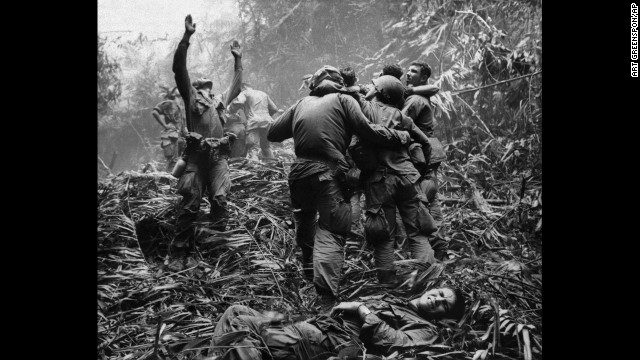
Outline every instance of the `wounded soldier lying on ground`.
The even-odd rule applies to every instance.
[[[355,352],[359,349],[366,348],[366,354],[389,355],[395,352],[402,353],[416,353],[425,350],[438,339],[438,328],[427,320],[436,320],[445,318],[460,319],[465,312],[465,299],[461,291],[445,287],[426,291],[421,297],[408,301],[389,295],[380,295],[363,298],[361,302],[342,302],[333,308],[329,314],[320,314],[306,320],[288,325],[281,324],[282,315],[276,317],[263,315],[257,311],[242,305],[232,305],[225,311],[215,328],[212,347],[216,355],[215,359],[312,359],[317,360],[326,359],[347,353]]]

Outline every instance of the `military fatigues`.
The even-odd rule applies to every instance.
[[[358,180],[351,184],[353,194],[352,194],[350,199],[351,207],[351,238],[356,238],[359,236],[364,236],[364,229],[362,221],[362,200],[363,190],[361,182]],[[359,86],[351,86],[345,88],[345,92],[356,99],[360,104],[361,100],[361,95],[359,94],[360,88]],[[347,152],[346,157],[350,168],[357,168],[357,167]]]
[[[312,359],[321,360],[334,356],[341,350],[348,347],[365,347],[368,354],[387,356],[395,352],[401,354],[424,351],[438,339],[437,327],[420,316],[415,307],[410,302],[387,295],[362,298],[370,312],[363,321],[356,314],[350,314],[339,317],[330,317],[324,314],[318,315],[302,322],[286,325],[274,323],[267,317],[254,310],[242,305],[232,305],[224,313],[215,327],[213,338],[213,350],[221,355],[220,359],[235,359],[242,360],[270,358],[269,353],[276,360]],[[222,336],[235,331],[238,336],[226,337]]]
[[[187,153],[187,166],[177,185],[177,193],[183,196],[179,204],[176,225],[176,234],[173,245],[179,248],[189,244],[189,240],[193,238],[193,222],[196,218],[199,210],[202,196],[208,191],[208,198],[211,205],[210,215],[214,229],[224,230],[228,219],[226,196],[231,185],[227,160],[230,151],[228,146],[220,146],[217,150],[211,153]],[[191,84],[186,67],[186,57],[189,44],[187,36],[180,41],[174,56],[173,69],[178,89],[184,101],[186,109],[186,121],[191,131],[207,138],[221,139],[223,135],[224,118],[222,114],[226,104],[240,93],[240,88],[242,68],[240,59],[235,59],[233,83],[227,95],[221,98],[214,98],[199,90]]]
[[[374,150],[378,166],[373,172],[365,172],[366,219],[364,227],[366,240],[374,246],[374,257],[378,273],[378,280],[382,283],[391,283],[395,282],[394,253],[395,240],[392,236],[396,230],[396,206],[404,225],[412,257],[427,265],[435,262],[434,254],[427,237],[435,230],[431,216],[428,212],[426,200],[421,193],[419,186],[420,174],[413,164],[405,146],[392,149],[378,148]],[[424,143],[428,143],[427,136],[415,126],[410,118],[403,116],[398,109],[375,101],[361,101],[363,112],[372,123],[392,128],[400,128],[408,130],[411,135]]]
[[[231,145],[230,154],[230,158],[245,157],[246,155],[246,150],[245,146],[246,142],[246,132],[245,128],[246,120],[245,115],[241,112],[237,112],[233,113],[229,113],[227,117],[227,121],[225,124],[225,131],[232,133],[236,136],[236,138]]]
[[[407,133],[402,133],[369,123],[355,100],[350,96],[337,93],[342,87],[329,80],[323,80],[308,96],[300,100],[279,117],[269,128],[267,137],[269,141],[280,142],[293,137],[297,159],[292,165],[289,177],[289,184],[296,228],[296,242],[302,249],[305,272],[307,276],[311,276],[310,269],[312,263],[314,284],[318,294],[336,299],[338,295],[338,288],[344,257],[345,236],[351,227],[349,194],[345,194],[340,180],[348,168],[345,158],[348,143],[354,133],[378,146],[396,146],[407,140]]]
[[[231,103],[230,108],[233,113],[238,108],[242,108],[247,118],[246,133],[246,137],[247,157],[257,160],[259,159],[258,154],[261,149],[261,156],[265,159],[274,159],[270,144],[266,137],[267,128],[272,121],[271,115],[275,114],[278,110],[271,98],[264,92],[253,89],[248,89],[241,92],[239,96]]]
[[[425,195],[429,205],[429,210],[438,227],[438,231],[429,237],[429,241],[436,254],[436,257],[440,259],[445,255],[448,247],[448,243],[444,238],[444,230],[443,217],[440,204],[438,197],[438,184],[437,173],[439,165],[438,163],[427,168],[427,172],[422,177],[420,184],[421,191]],[[406,98],[402,111],[403,114],[411,118],[418,127],[429,137],[434,137],[434,125],[433,112],[429,100],[421,95],[412,95]]]
[[[165,100],[156,105],[153,110],[163,117],[168,129],[164,129],[161,134],[161,145],[167,164],[167,171],[171,172],[177,161],[186,146],[185,137],[188,133],[184,122],[184,111],[178,100]]]

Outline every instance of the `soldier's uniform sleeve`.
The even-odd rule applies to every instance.
[[[267,132],[267,140],[273,142],[281,142],[285,140],[293,137],[293,122],[295,109],[300,101],[298,101],[288,109],[272,123],[269,126]]]
[[[242,109],[247,100],[245,95],[243,91],[229,104],[229,111],[233,113],[237,112],[241,107]]]
[[[401,113],[402,119],[401,121],[403,129],[407,130],[414,141],[419,143],[423,146],[423,150],[426,147],[430,147],[427,136],[415,124],[413,120],[409,117]]]
[[[402,109],[402,113],[410,118],[415,121],[417,119],[421,109],[419,102],[415,101],[416,97],[411,96],[406,99],[405,100],[404,105]]]
[[[267,96],[268,104],[268,110],[270,115],[273,116],[276,112],[277,114],[278,109],[274,102],[273,101],[270,97],[271,96]]]
[[[172,68],[176,82],[177,87],[185,105],[185,114],[187,127],[191,122],[191,109],[195,106],[196,90],[191,84],[186,65],[187,50],[189,46],[189,42],[183,38],[180,42],[174,56]],[[190,131],[193,129],[187,129]]]
[[[157,105],[152,109],[156,111],[161,115],[165,115],[169,112],[167,112],[168,108],[168,102],[169,101],[165,100],[157,104]]]
[[[241,92],[242,79],[243,69],[242,65],[241,58],[234,58],[234,76],[231,83],[230,87],[225,90],[221,95],[221,102],[223,107],[227,107]]]
[[[418,323],[406,325],[397,330],[390,326],[373,313],[370,313],[365,319],[359,335],[360,339],[371,352],[382,354],[390,354],[397,350],[400,353],[411,350],[418,350],[422,347],[432,344],[437,338],[437,334],[432,327],[425,323]]]
[[[347,126],[357,135],[364,140],[376,145],[387,147],[392,147],[401,145],[407,142],[406,132],[389,129],[384,126],[370,123],[367,118],[363,113],[357,101],[348,95],[338,95],[346,115]]]

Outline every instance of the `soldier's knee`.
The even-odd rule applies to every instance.
[[[216,195],[210,200],[212,203],[212,205],[215,205],[219,207],[226,207],[227,203],[227,200],[226,195]]]

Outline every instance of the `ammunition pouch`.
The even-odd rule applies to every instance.
[[[197,153],[201,151],[201,144],[203,137],[199,134],[194,132],[190,132],[185,138],[186,142],[186,147],[185,152],[188,154],[193,154]]]
[[[439,229],[435,220],[432,216],[429,210],[429,202],[425,194],[418,194],[418,198],[420,199],[420,205],[416,214],[416,226],[420,231],[422,233],[428,236]]]
[[[427,163],[423,152],[422,145],[418,143],[413,143],[409,146],[408,150],[411,161],[414,166],[419,172],[422,176],[426,173],[427,167]]]
[[[355,188],[349,180],[349,173],[351,169],[346,159],[342,159],[338,161],[337,165],[333,171],[333,176],[338,183],[342,191],[343,196],[345,201],[349,201],[350,198],[353,194]]]
[[[364,225],[364,233],[366,241],[372,244],[377,244],[390,240],[389,226],[382,208],[382,205],[373,205],[365,210],[365,215],[366,219]]]

